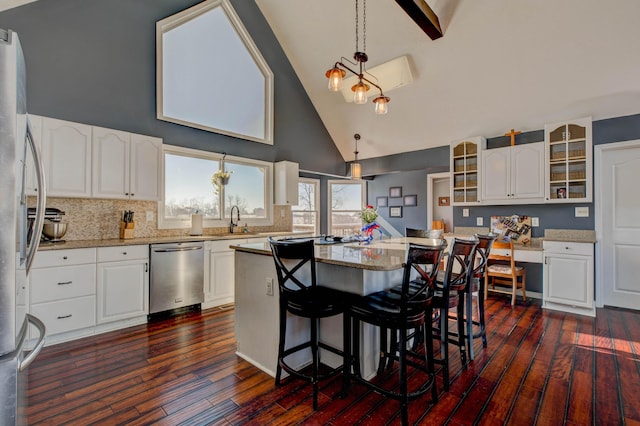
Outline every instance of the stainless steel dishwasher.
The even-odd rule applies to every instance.
[[[174,243],[152,244],[150,252],[150,297],[149,310],[150,314],[201,304],[204,299],[204,242],[186,242],[184,243]]]

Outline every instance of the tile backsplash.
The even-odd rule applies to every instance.
[[[173,236],[184,236],[189,234],[190,229],[157,229],[157,219],[158,203],[154,201],[139,201],[65,198],[49,197],[47,201],[47,207],[58,208],[66,213],[62,220],[68,223],[67,231],[64,237],[65,240],[94,240],[119,238],[120,230],[120,221],[123,210],[131,210],[135,212],[135,237],[142,238]],[[250,232],[269,232],[290,231],[292,227],[292,218],[291,207],[287,205],[274,205],[274,222],[272,226],[249,226]],[[228,227],[219,228],[203,228],[204,235],[215,235],[228,233]],[[146,221],[147,212],[153,212],[153,221]],[[35,200],[30,200],[30,205],[34,204]]]

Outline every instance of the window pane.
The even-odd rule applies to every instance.
[[[298,194],[299,194],[297,206],[292,206],[292,211],[311,211],[316,210],[315,200],[316,196],[315,192],[316,190],[316,185],[312,183],[299,182]]]
[[[225,217],[229,217],[230,210],[235,204],[239,207],[241,218],[266,218],[266,202],[265,191],[266,171],[263,167],[227,162],[225,164],[225,170],[233,172],[228,184],[224,187],[225,199]]]
[[[354,234],[360,232],[362,226],[362,222],[360,218],[360,211],[356,212],[337,212],[333,211],[331,219],[332,226],[331,229],[331,234],[341,236],[345,236]]]
[[[335,184],[331,185],[332,195],[331,193],[332,204],[331,209],[343,211],[354,210],[360,211],[362,208],[362,185],[358,183],[354,184]]]
[[[219,204],[218,197],[214,194],[211,182],[211,177],[214,171],[218,170],[218,161],[165,153],[165,200],[164,217],[170,219],[188,219],[196,210],[208,217],[219,218]]]
[[[315,212],[306,212],[294,211],[293,214],[293,231],[300,231],[316,233],[317,213]]]

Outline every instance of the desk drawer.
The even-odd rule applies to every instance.
[[[555,241],[543,241],[544,252],[582,255],[593,256],[593,244],[591,243],[563,242]]]
[[[95,296],[89,296],[72,299],[31,305],[31,313],[43,321],[47,329],[47,334],[54,334],[61,333],[93,326],[96,324],[96,305]]]
[[[95,264],[89,264],[87,265],[81,265],[65,267],[35,269],[30,273],[31,293],[31,303],[40,303],[96,294],[96,269]]]

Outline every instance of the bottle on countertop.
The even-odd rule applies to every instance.
[[[247,224],[245,223],[243,230],[244,233],[248,233],[249,232]]]

